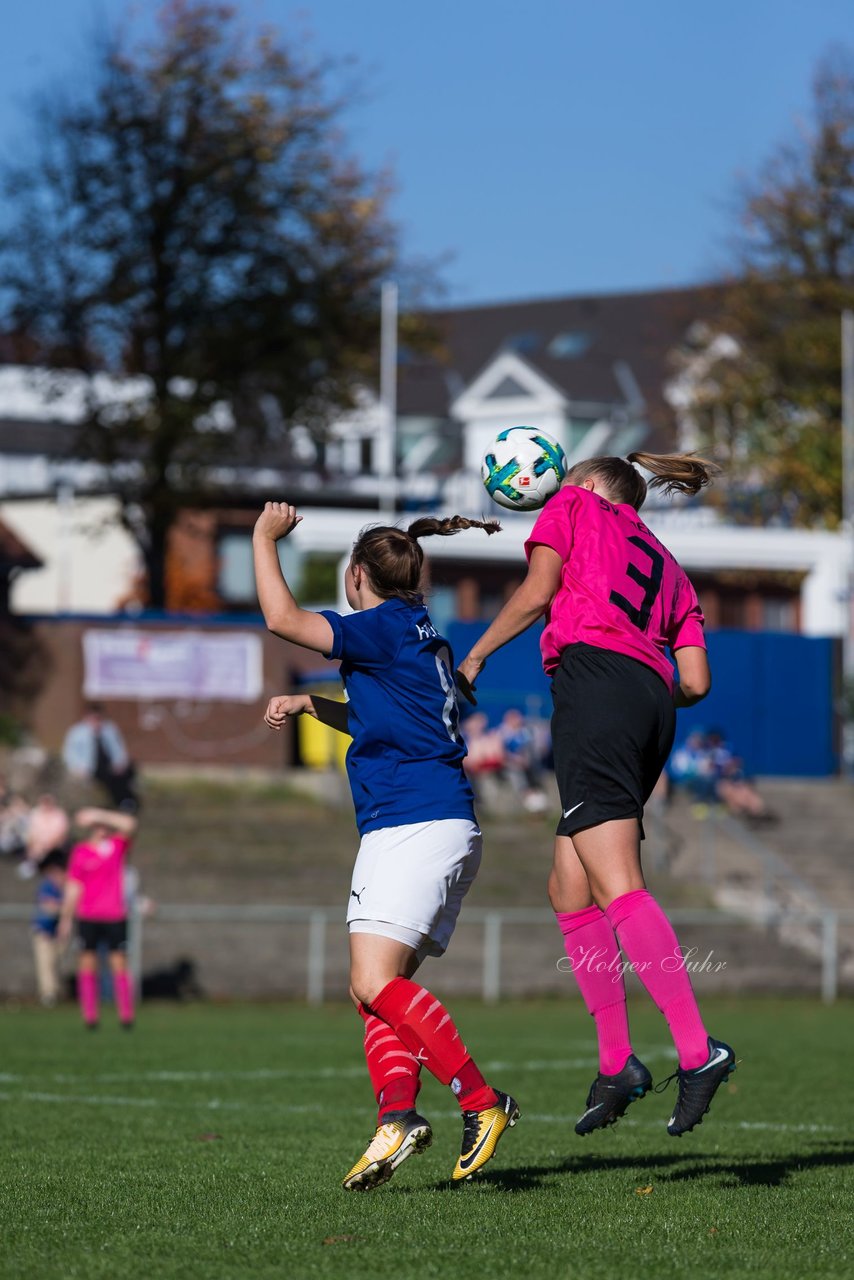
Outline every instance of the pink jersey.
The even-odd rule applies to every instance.
[[[79,843],[72,851],[67,873],[69,878],[82,884],[82,891],[77,904],[77,917],[82,920],[111,922],[125,919],[126,913],[123,880],[124,860],[131,841],[126,836],[114,835],[93,843]]]
[[[704,620],[693,586],[673,556],[650,531],[630,504],[615,505],[583,487],[566,485],[546,503],[524,547],[529,560],[534,545],[542,544],[553,548],[563,560],[560,586],[549,609],[541,643],[544,669],[548,675],[557,667],[563,650],[572,643],[583,643],[621,653],[646,664],[659,674],[672,691],[674,683],[673,670],[664,650],[690,646],[705,647]]]

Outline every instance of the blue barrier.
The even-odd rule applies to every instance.
[[[749,773],[771,776],[828,777],[839,771],[835,678],[839,641],[788,634],[720,630],[707,633],[714,683],[709,697],[695,707],[678,712],[677,744],[694,729],[720,729]],[[550,685],[542,671],[539,650],[540,628],[533,628],[493,655],[478,682],[478,708],[487,714],[491,723],[497,723],[507,708],[516,707],[533,715],[551,716]],[[485,623],[454,622],[446,629],[457,661],[461,660],[485,628]]]

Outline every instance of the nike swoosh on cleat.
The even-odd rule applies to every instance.
[[[577,1123],[580,1123],[582,1120],[591,1115],[603,1107],[604,1107],[605,1103],[603,1102],[585,1111],[579,1119]]]
[[[460,1157],[460,1168],[464,1170],[468,1169],[474,1162],[488,1140],[492,1132],[495,1125],[495,1120],[493,1120],[488,1129],[472,1152],[465,1158]]]
[[[584,801],[582,801],[570,808],[563,811],[563,817],[566,818],[576,811],[582,804],[583,806]]]
[[[694,1075],[700,1074],[720,1064],[728,1058],[728,1050],[720,1046],[715,1052],[715,1057],[713,1058],[703,1066],[695,1069]]]

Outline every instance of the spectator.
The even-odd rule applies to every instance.
[[[104,716],[102,706],[89,703],[82,718],[68,729],[63,747],[63,760],[70,774],[75,777],[95,780],[101,783],[109,796],[113,808],[135,814],[140,806],[135,783],[135,768],[129,757],[124,740],[118,727]]]
[[[462,728],[467,750],[464,767],[476,799],[479,803],[483,801],[482,780],[486,777],[502,777],[505,761],[503,740],[500,733],[494,729],[490,729],[487,716],[480,712],[473,712],[464,720]]]
[[[54,852],[64,855],[67,851],[67,844],[70,832],[70,821],[68,815],[51,794],[42,794],[29,812],[26,829],[26,844],[25,855],[26,861],[32,869],[28,874],[32,875],[48,854]]]
[[[668,765],[670,775],[675,785],[683,786],[698,804],[708,804],[714,802],[716,791],[713,760],[707,745],[706,733],[702,730],[694,730],[687,737],[684,743],[673,752]]]
[[[42,1005],[49,1008],[56,1004],[60,992],[59,969],[61,950],[57,935],[66,877],[66,856],[60,849],[53,849],[45,854],[37,864],[40,877],[36,899],[36,908],[32,923],[32,940],[38,996]]]
[[[84,833],[84,839],[73,848],[69,863],[57,937],[62,945],[69,940],[75,918],[81,946],[78,968],[78,997],[85,1025],[91,1029],[98,1027],[98,950],[102,945],[108,949],[115,1000],[120,1022],[126,1028],[133,1027],[134,1005],[132,983],[126,960],[127,938],[127,908],[124,880],[125,861],[137,826],[136,818],[129,813],[91,808],[78,811],[74,822]]]
[[[768,808],[753,782],[745,775],[741,759],[736,757],[720,730],[695,730],[673,754],[669,763],[669,770],[674,784],[684,786],[699,807],[719,802],[733,816],[760,823],[774,821],[776,817]]]
[[[26,854],[27,831],[29,819],[29,806],[21,796],[8,790],[4,779],[0,779],[0,856],[19,858]]]
[[[516,790],[521,794],[524,807],[531,812],[540,812],[547,807],[548,801],[542,786],[540,762],[534,732],[519,709],[511,708],[504,715],[498,731],[503,747],[505,773]]]

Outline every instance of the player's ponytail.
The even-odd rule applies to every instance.
[[[721,470],[717,463],[692,453],[682,454],[656,454],[644,452],[632,452],[627,457],[627,461],[634,463],[653,474],[649,484],[650,488],[664,488],[665,495],[675,491],[694,496],[713,479]]]
[[[572,467],[567,475],[567,483],[582,486],[587,478],[596,477],[601,481],[611,501],[617,504],[625,503],[639,511],[647,497],[648,482],[637,468],[641,467],[653,475],[648,487],[664,489],[665,495],[676,491],[694,496],[722,470],[715,462],[692,454],[658,454],[636,451],[625,457],[599,457],[588,459]]]
[[[499,531],[501,527],[497,519],[481,521],[458,516],[441,519],[429,517],[417,519],[405,531],[396,526],[369,526],[362,530],[353,547],[352,559],[364,570],[375,593],[384,599],[400,598],[413,603],[419,600],[424,557],[418,538],[432,535],[449,536],[473,527],[482,528],[488,535]]]
[[[501,530],[501,526],[498,520],[494,519],[482,520],[475,520],[456,515],[442,519],[426,517],[417,520],[409,525],[407,532],[412,539],[433,535],[449,536],[469,528],[481,528],[489,535]]]

